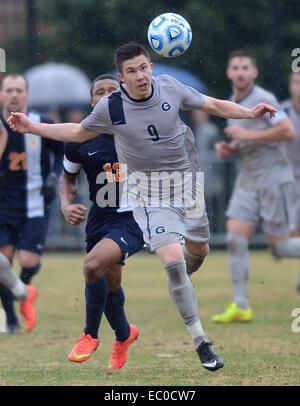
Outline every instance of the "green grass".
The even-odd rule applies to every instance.
[[[101,327],[101,342],[97,351],[88,362],[77,364],[68,361],[67,355],[84,327],[84,285],[82,269],[83,255],[75,254],[46,254],[43,259],[43,269],[35,280],[39,293],[36,307],[38,320],[35,330],[28,334],[23,330],[19,336],[0,336],[0,385],[60,385],[64,386],[81,385],[122,386],[127,385],[144,386],[257,385],[300,385],[300,333],[291,332],[291,310],[300,306],[300,297],[294,292],[298,263],[293,260],[275,262],[266,251],[252,251],[250,256],[251,268],[249,295],[254,314],[253,323],[221,325],[210,322],[211,315],[220,312],[230,303],[232,290],[227,267],[227,256],[225,252],[212,250],[201,270],[193,278],[198,300],[202,324],[215,349],[221,354],[225,362],[224,368],[215,373],[208,372],[201,367],[190,338],[169,296],[166,281],[166,276],[157,256],[138,254],[128,260],[123,273],[123,285],[126,295],[126,308],[128,319],[140,327],[140,337],[131,347],[126,365],[120,371],[108,372],[107,367],[114,338],[113,334],[104,316]],[[159,354],[169,354],[173,357],[160,357]]]

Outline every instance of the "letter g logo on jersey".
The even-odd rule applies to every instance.
[[[169,103],[168,102],[164,102],[162,105],[162,109],[165,111],[171,110],[170,109],[171,107]]]
[[[160,226],[156,228],[156,233],[159,234],[164,233],[166,231],[164,227],[162,226]]]

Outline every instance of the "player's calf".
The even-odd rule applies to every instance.
[[[32,281],[33,276],[37,275],[41,267],[41,263],[40,262],[36,265],[31,267],[25,267],[23,266],[20,274],[20,278],[24,284],[29,285],[27,284],[31,284],[31,279]]]
[[[183,248],[184,258],[185,258],[187,270],[187,274],[190,276],[195,272],[199,270],[207,255],[208,255],[209,250],[209,246],[206,242],[205,244],[194,244],[190,246],[192,244],[186,244]],[[191,251],[191,247],[193,251],[192,253]]]
[[[233,302],[237,304],[238,307],[245,310],[249,308],[248,290],[249,270],[249,259],[248,246],[249,242],[247,238],[242,235],[235,232],[228,231],[226,239],[229,255],[229,264],[231,279],[233,284],[234,290],[234,295]]]
[[[28,291],[25,286],[17,276],[12,269],[9,261],[1,252],[0,255],[0,282],[10,290],[19,301],[25,301],[28,295]]]
[[[207,341],[207,339],[201,325],[199,318],[197,301],[191,280],[187,275],[185,260],[178,260],[167,264],[165,268],[167,275],[167,281],[170,295],[186,326],[193,340],[196,347],[198,347],[203,341]]]

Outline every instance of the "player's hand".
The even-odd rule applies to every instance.
[[[31,123],[31,120],[25,114],[21,113],[11,113],[7,121],[8,124],[13,131],[21,133],[25,133],[29,132]]]
[[[86,219],[85,215],[85,211],[88,210],[84,205],[78,204],[71,204],[67,206],[62,208],[62,212],[64,216],[66,221],[70,224],[75,226],[80,224],[81,223]]]
[[[246,128],[237,126],[229,126],[231,127],[226,127],[224,131],[228,137],[229,137],[236,140],[244,140],[248,138],[249,132]]]
[[[215,144],[215,149],[217,154],[219,158],[224,159],[228,158],[236,152],[236,147],[232,144],[234,143],[230,143],[223,141]]]
[[[251,111],[251,118],[255,119],[263,116],[264,114],[269,113],[271,118],[275,117],[277,110],[273,106],[263,103],[258,103]]]

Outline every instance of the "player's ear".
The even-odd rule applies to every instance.
[[[154,66],[152,62],[151,61],[150,65],[152,72],[153,70],[153,66]]]
[[[259,72],[257,68],[255,68],[254,73],[254,78],[255,80],[258,76]]]
[[[119,71],[118,76],[118,77],[122,83],[123,81],[123,76]]]

